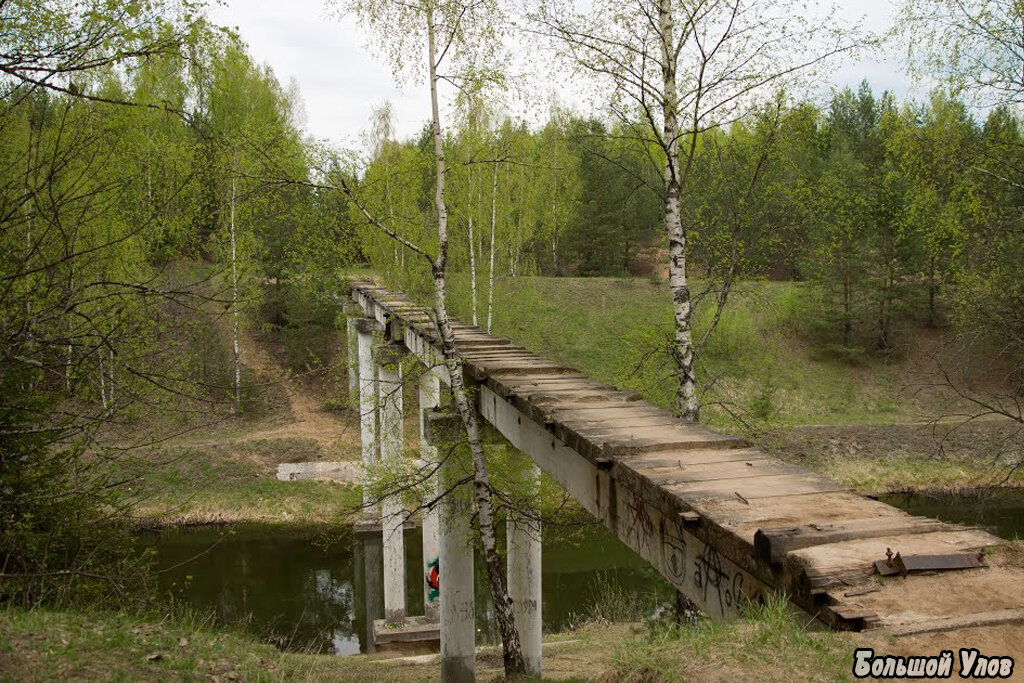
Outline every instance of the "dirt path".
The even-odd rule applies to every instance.
[[[358,449],[359,438],[358,423],[354,416],[344,413],[333,414],[322,409],[322,402],[302,379],[294,376],[275,359],[265,343],[244,332],[241,339],[243,363],[249,368],[256,371],[268,381],[280,386],[287,401],[289,416],[282,425],[280,417],[274,420],[275,424],[262,429],[258,428],[243,434],[190,442],[191,445],[240,444],[254,441],[293,438],[309,440],[317,444],[324,460],[344,460],[352,458],[353,449]]]
[[[247,334],[243,336],[243,356],[245,363],[267,377],[278,378],[286,397],[293,422],[253,432],[241,438],[246,440],[297,437],[314,441],[324,450],[325,456],[337,453],[341,444],[358,442],[358,434],[354,420],[332,415],[322,410],[320,401],[302,381],[294,377],[273,358],[264,344]]]

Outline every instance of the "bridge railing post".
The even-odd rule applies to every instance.
[[[402,366],[403,350],[395,345],[384,345],[376,347],[378,387],[378,402],[380,414],[380,452],[381,464],[385,471],[398,471],[402,459],[404,440]],[[406,617],[405,594],[405,584],[404,524],[406,513],[399,495],[386,495],[382,501],[382,524],[385,620],[389,622],[400,622]]]
[[[475,680],[475,611],[474,588],[474,550],[471,522],[473,508],[470,484],[465,481],[472,471],[459,417],[436,410],[424,413],[425,429],[430,442],[438,449],[439,469],[439,489],[444,495],[440,501],[440,592],[441,678],[447,683],[461,683]]]

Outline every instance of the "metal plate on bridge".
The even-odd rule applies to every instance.
[[[959,553],[928,555],[913,555],[903,556],[898,553],[893,558],[884,560],[877,560],[874,565],[878,573],[883,576],[904,575],[916,572],[958,570],[983,567],[984,565],[977,553]]]

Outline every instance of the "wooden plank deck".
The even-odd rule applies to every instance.
[[[726,618],[738,614],[746,601],[762,599],[768,589],[785,592],[797,609],[834,628],[853,630],[879,626],[895,633],[919,633],[987,623],[1024,624],[1024,570],[1018,560],[999,559],[983,568],[886,578],[877,576],[873,563],[885,559],[887,549],[904,554],[991,553],[1006,542],[985,531],[915,517],[854,492],[822,476],[774,458],[742,438],[720,434],[702,426],[679,424],[670,412],[643,401],[639,395],[592,380],[570,366],[547,359],[472,326],[456,322],[454,328],[467,379],[478,387],[478,409],[504,436],[530,456],[585,507],[713,617]],[[439,340],[429,311],[368,281],[351,281],[351,295],[367,314],[384,324],[388,339],[401,340],[426,363],[440,364]]]

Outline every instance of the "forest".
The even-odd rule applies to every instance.
[[[926,383],[955,395],[960,421],[996,418],[1007,425],[993,461],[963,466],[1019,488],[1024,444],[1024,159],[1019,52],[1024,44],[1019,3],[909,0],[901,5],[905,23],[927,37],[913,46],[915,74],[932,88],[921,100],[878,90],[870,81],[813,92],[804,86],[823,62],[908,39],[906,35],[863,36],[831,26],[797,26],[747,0],[637,2],[654,14],[632,16],[626,5],[595,3],[595,18],[579,19],[570,3],[537,3],[517,19],[533,27],[522,35],[556,46],[571,67],[605,84],[600,108],[569,106],[553,92],[528,118],[512,104],[515,79],[496,72],[510,8],[497,3],[356,1],[329,7],[362,21],[386,60],[432,87],[434,111],[424,110],[419,134],[401,137],[391,104],[377,103],[355,149],[312,137],[305,128],[302,93],[255,54],[239,33],[210,21],[203,2],[10,0],[0,7],[0,621],[41,608],[60,614],[121,611],[137,615],[170,610],[157,595],[152,554],[139,549],[140,516],[156,499],[185,510],[211,455],[198,439],[274,422],[297,382],[317,392],[321,413],[352,421],[341,306],[346,276],[372,276],[435,310],[442,338],[450,316],[547,351],[695,421],[759,436],[783,425],[817,423],[824,410],[782,405],[801,391],[769,350],[778,344],[837,377],[880,376],[916,357],[924,339],[937,339],[942,362]],[[453,380],[452,392],[473,449],[476,481],[487,485],[487,438]],[[357,494],[297,487],[342,522],[356,514]],[[589,334],[622,328],[621,354],[610,360],[583,346]],[[691,48],[685,22],[721,33],[722,55]],[[429,76],[404,62],[402,33],[429,46]],[[281,660],[281,677],[366,676],[366,671],[309,671]],[[436,70],[447,58],[455,85],[438,107]],[[616,51],[639,21],[656,39]],[[499,612],[505,671],[516,673],[515,653]],[[479,512],[480,542],[491,570],[488,530],[490,512]],[[504,518],[501,497],[484,493],[475,504]],[[597,311],[606,327],[574,319],[574,308]],[[856,422],[858,399],[850,398],[835,422]],[[785,315],[766,314],[758,295],[786,305]],[[565,306],[545,319],[539,292]],[[750,38],[741,21],[784,39]],[[289,494],[253,488],[261,503]],[[663,23],[674,4],[684,28]],[[934,402],[923,420],[945,418]],[[619,300],[612,287],[637,282]]]
[[[898,346],[899,332],[908,325],[953,325],[976,331],[1010,356],[1021,353],[1008,329],[1020,272],[1015,231],[1005,228],[1015,221],[1016,190],[1003,174],[1018,164],[1012,157],[1021,144],[1017,119],[1007,106],[993,108],[979,121],[966,102],[937,89],[926,102],[897,104],[890,93],[875,94],[866,81],[856,90],[839,90],[820,106],[808,101],[776,100],[745,120],[699,136],[693,192],[682,207],[690,224],[691,269],[698,281],[717,282],[731,269],[733,278],[813,283],[819,342],[835,346],[838,353],[886,353]],[[649,161],[653,154],[622,125],[574,115],[555,106],[545,126],[534,132],[508,118],[490,123],[483,102],[469,102],[448,142],[450,158],[466,160],[449,178],[453,232],[453,271],[474,273],[481,320],[492,272],[505,276],[665,276],[659,169]],[[431,198],[429,129],[416,140],[393,141],[388,134],[387,110],[381,110],[372,158],[360,182],[385,189],[373,199],[377,212],[399,215],[428,231]],[[375,231],[360,233],[360,256],[379,270],[395,264],[398,277],[413,278],[401,247]],[[499,159],[488,174],[476,169],[477,158]]]

